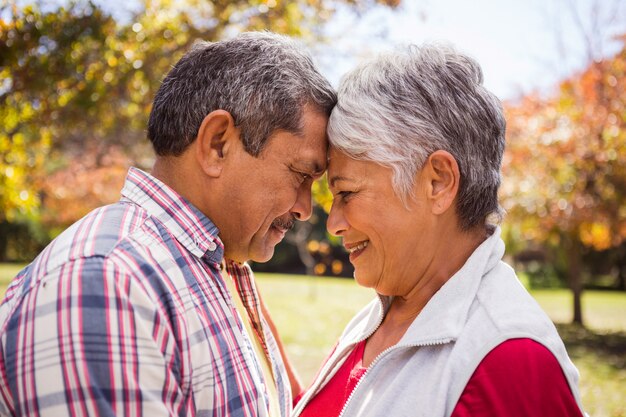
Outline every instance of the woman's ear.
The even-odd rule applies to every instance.
[[[423,172],[427,179],[428,183],[428,198],[431,203],[431,209],[434,214],[442,214],[448,210],[453,204],[457,196],[460,182],[460,172],[458,164],[454,157],[448,151],[438,150],[429,156],[424,167]]]
[[[196,157],[199,163],[206,175],[216,178],[220,176],[222,171],[225,160],[233,144],[232,140],[239,140],[239,130],[235,127],[234,120],[231,114],[224,110],[215,110],[207,115],[203,120],[198,132],[196,140]]]

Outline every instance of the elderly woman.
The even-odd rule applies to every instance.
[[[435,417],[444,416],[579,416],[583,414],[577,386],[578,375],[552,322],[520,284],[512,268],[500,260],[505,252],[499,228],[492,223],[501,215],[497,199],[504,146],[505,122],[500,101],[482,86],[482,72],[476,61],[445,46],[410,47],[363,65],[344,78],[338,91],[339,101],[330,118],[328,129],[331,145],[328,176],[334,199],[328,222],[329,232],[342,237],[355,271],[356,283],[373,289],[380,295],[350,322],[334,350],[295,409],[295,417],[365,416],[390,417],[413,416]]]

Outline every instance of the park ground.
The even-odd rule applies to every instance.
[[[581,393],[586,412],[593,417],[626,417],[626,292],[586,291],[583,296],[583,309],[586,328],[568,324],[571,320],[571,295],[566,289],[531,290],[534,297],[556,324],[571,357],[581,373]],[[318,367],[351,317],[363,306],[373,298],[372,291],[358,287],[351,279],[324,278],[275,274],[258,274],[259,285],[292,360],[306,385],[311,381]],[[0,297],[2,297],[10,280],[20,269],[21,265],[0,264]]]

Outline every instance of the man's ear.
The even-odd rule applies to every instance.
[[[198,132],[196,140],[196,157],[199,163],[206,175],[217,178],[221,175],[226,156],[232,145],[232,140],[239,140],[239,133],[235,126],[233,117],[230,113],[224,110],[215,110],[208,114],[203,120]]]
[[[452,205],[458,193],[460,182],[460,172],[458,164],[454,157],[448,151],[438,150],[429,156],[422,171],[428,182],[428,187],[427,196],[431,204],[431,209],[433,214],[442,214],[448,210]]]

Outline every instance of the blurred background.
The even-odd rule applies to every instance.
[[[224,1],[186,0],[0,1],[0,296],[14,275],[54,237],[93,208],[116,201],[129,165],[149,170],[155,157],[145,134],[152,98],[167,71],[197,39],[218,40],[248,30],[270,30],[299,38],[313,54],[322,71],[336,87],[342,75],[360,61],[399,44],[446,40],[477,59],[483,67],[486,85],[503,100],[508,122],[501,203],[508,213],[502,225],[507,247],[507,259],[519,272],[520,279],[556,323],[582,375],[583,402],[593,416],[626,417],[626,143],[626,2],[613,0],[536,0],[520,1],[404,0],[272,0]],[[315,210],[311,223],[299,223],[279,246],[271,263],[253,265],[274,314],[289,349],[307,382],[349,318],[373,296],[351,282],[352,270],[339,241],[326,234],[325,222],[331,199],[324,179],[314,185]]]

